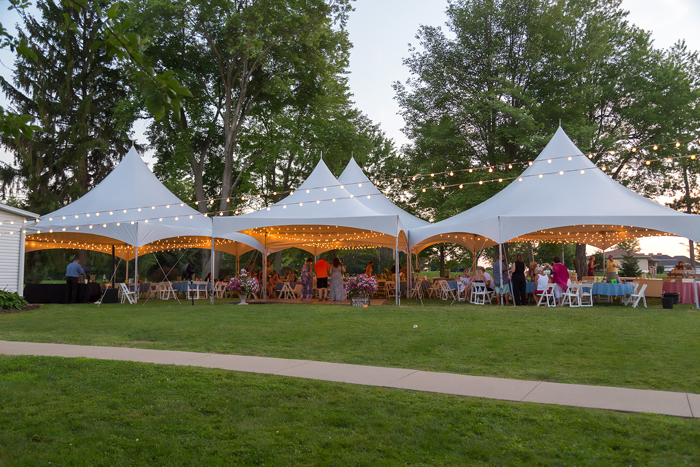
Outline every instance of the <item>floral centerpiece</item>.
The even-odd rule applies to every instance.
[[[260,285],[257,279],[248,275],[247,270],[241,269],[239,277],[233,277],[227,285],[226,290],[236,293],[242,298],[242,303],[245,303],[245,297],[249,294],[259,293],[260,289]]]
[[[376,293],[378,289],[377,281],[373,277],[369,277],[364,274],[359,274],[359,275],[351,277],[345,282],[345,291],[349,297],[369,296]]]

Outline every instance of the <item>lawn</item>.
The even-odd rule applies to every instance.
[[[303,359],[521,379],[700,393],[700,314],[689,305],[678,306],[673,310],[662,310],[658,299],[651,300],[649,309],[604,305],[587,308],[558,308],[475,306],[432,301],[424,307],[412,301],[400,306],[378,306],[366,308],[324,305],[273,304],[242,307],[230,305],[231,299],[218,301],[217,305],[151,301],[145,305],[47,305],[42,309],[30,312],[0,315],[0,339],[6,340],[149,348]]]
[[[356,465],[369,466],[420,465],[547,465],[610,466],[697,465],[700,454],[700,421],[661,416],[489,400],[208,369],[82,359],[0,356],[0,466],[66,465],[77,466],[187,465],[196,466],[263,465]],[[263,310],[249,307],[249,313],[267,313]],[[199,308],[192,313],[207,313]]]

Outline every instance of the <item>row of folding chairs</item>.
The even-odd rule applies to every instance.
[[[594,302],[593,283],[573,283],[568,285],[567,289],[562,294],[562,301],[561,306],[577,307],[592,306]],[[632,293],[621,298],[621,303],[626,306],[632,304],[633,308],[637,307],[640,301],[643,301],[645,309],[647,307],[645,295],[647,284],[642,285],[642,288],[637,292],[639,284],[634,282]],[[540,297],[537,304],[538,307],[544,303],[549,307],[553,307],[557,306],[557,301],[554,293],[555,283],[549,283],[543,294]]]

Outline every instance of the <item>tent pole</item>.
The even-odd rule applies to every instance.
[[[267,231],[265,232],[264,247],[264,252],[262,260],[263,277],[262,280],[263,284],[261,284],[262,289],[262,295],[263,299],[267,300],[267,258],[268,254],[267,245]]]
[[[211,250],[211,274],[209,288],[210,286],[210,304],[214,305],[214,292],[215,258],[215,239],[212,235]]]
[[[116,274],[115,263],[115,247],[116,246],[112,245],[112,288],[115,288],[115,278]]]
[[[397,215],[397,234],[395,240],[395,251],[394,249],[395,257],[395,300],[395,304],[398,306],[400,303],[400,278],[399,255],[398,248],[399,226],[399,218]]]
[[[503,269],[504,265],[502,261],[502,245],[500,242],[498,245],[498,256],[497,261],[501,261],[501,271],[499,271],[500,276],[499,279],[499,283],[501,283],[501,293],[504,289],[502,269]],[[503,306],[503,293],[499,294],[500,300],[500,305]],[[495,275],[496,275],[494,270],[494,282],[495,280]]]
[[[134,288],[135,292],[134,297],[136,303],[138,302],[138,298],[140,291],[140,286],[138,282],[138,246],[134,246],[135,255],[134,278]]]
[[[235,247],[236,253],[235,270],[234,277],[238,276],[240,272],[240,259],[239,248],[239,244],[240,243],[236,242]]]
[[[412,281],[411,279],[413,267],[412,269],[412,255],[407,246],[407,299],[413,298],[411,292],[412,288]]]

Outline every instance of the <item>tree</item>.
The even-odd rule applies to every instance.
[[[631,252],[627,252],[622,259],[620,272],[623,277],[637,277],[641,276],[642,272],[639,266],[638,261]]]
[[[447,9],[449,36],[438,27],[422,26],[417,35],[423,50],[414,49],[404,62],[412,74],[408,82],[394,85],[406,124],[405,133],[414,141],[405,151],[405,175],[418,174],[401,188],[413,191],[408,200],[416,210],[437,221],[478,204],[503,188],[525,163],[536,155],[560,123],[583,151],[615,179],[645,195],[664,194],[670,183],[665,177],[669,169],[656,151],[636,148],[678,136],[673,123],[666,121],[663,109],[677,116],[699,107],[692,98],[683,112],[674,112],[675,101],[697,88],[688,77],[694,75],[689,67],[674,66],[682,53],[654,51],[648,34],[628,22],[618,0],[571,0],[564,2],[537,0],[454,0]],[[585,245],[577,244],[575,255],[577,272],[585,269]],[[450,170],[449,175],[429,175]],[[654,163],[642,163],[652,156]],[[622,145],[631,150],[618,151]]]
[[[639,239],[629,239],[631,240],[623,241],[616,245],[616,249],[617,248],[629,253],[639,253],[641,250],[640,243]]]
[[[194,0],[174,3],[155,1],[132,2],[130,15],[141,33],[152,38],[147,52],[160,69],[171,69],[193,92],[195,98],[185,102],[177,119],[169,117],[152,124],[148,133],[156,147],[161,171],[174,175],[184,174],[185,166],[193,180],[195,200],[219,199],[213,204],[198,202],[199,212],[218,211],[227,215],[238,207],[241,196],[233,196],[235,191],[254,191],[246,175],[253,164],[266,153],[251,137],[242,145],[242,136],[263,128],[271,120],[265,116],[281,114],[302,90],[311,94],[323,93],[330,76],[338,79],[347,64],[348,41],[344,27],[350,0],[266,0],[262,1]]]
[[[39,211],[50,211],[80,197],[109,173],[114,163],[130,146],[129,132],[136,115],[122,72],[112,57],[95,44],[101,44],[99,16],[93,11],[66,9],[51,0],[43,0],[37,3],[42,18],[37,19],[22,10],[23,29],[18,32],[18,40],[25,41],[34,57],[18,56],[14,78],[15,87],[0,77],[0,84],[19,113],[29,115],[40,129],[32,136],[4,134],[2,143],[13,152],[28,194],[27,208]],[[66,15],[70,18],[72,27],[65,29]]]

